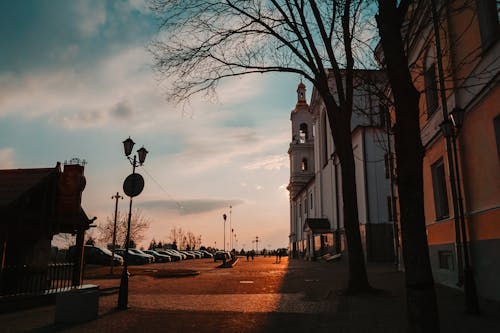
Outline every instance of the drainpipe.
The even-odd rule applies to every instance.
[[[465,275],[464,288],[466,312],[472,314],[480,314],[477,295],[476,286],[473,273],[470,264],[467,243],[467,237],[464,218],[464,212],[461,193],[461,188],[457,178],[459,178],[458,156],[456,147],[455,134],[446,136],[447,149],[449,164],[450,180],[452,184],[452,190],[454,210],[455,229],[457,241],[457,251],[458,245],[462,241],[465,266],[463,272],[459,271],[459,278]],[[431,0],[434,32],[435,35],[440,87],[443,113],[443,121],[449,121],[447,109],[443,70],[441,49],[439,35],[439,28],[435,0]],[[452,155],[454,155],[455,171],[452,164],[453,161]],[[460,256],[460,263],[462,258]]]
[[[455,240],[457,256],[458,275],[457,276],[457,286],[463,286],[463,272],[462,251],[462,247],[460,231],[459,211],[457,201],[457,195],[455,173],[453,166],[453,151],[451,139],[449,136],[445,136],[447,154],[449,178],[453,204],[454,218]],[[435,0],[431,0],[431,7],[435,41],[436,51],[436,56],[438,68],[438,74],[440,91],[441,105],[443,117],[443,121],[447,121],[449,117],[448,116],[447,101],[444,80],[444,73],[442,59],[442,51],[440,41],[439,24],[438,20]]]
[[[337,229],[335,235],[335,249],[337,254],[341,253],[340,234],[340,216],[339,207],[340,209],[339,200],[339,196],[338,175],[338,165],[335,161],[335,158],[332,159],[334,170],[335,187],[334,185],[335,193],[335,199],[336,223]]]

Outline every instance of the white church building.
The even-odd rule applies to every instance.
[[[290,160],[290,181],[288,187],[290,195],[290,230],[289,239],[290,255],[294,258],[302,258],[313,260],[326,253],[346,253],[346,240],[344,232],[343,206],[341,186],[341,168],[334,144],[324,105],[317,91],[313,89],[310,106],[306,100],[306,86],[301,82],[297,89],[297,103],[291,114],[292,137],[288,152]],[[353,113],[351,129],[356,171],[356,184],[359,221],[366,261],[394,261],[393,224],[391,210],[391,201],[389,160],[384,112],[375,93],[371,93],[364,79],[356,79],[354,98],[355,111]],[[358,70],[356,76],[368,78],[373,82],[378,82],[379,72],[374,71]],[[335,83],[332,76],[330,86],[335,94]]]

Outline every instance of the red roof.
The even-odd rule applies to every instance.
[[[57,167],[54,168],[19,169],[0,170],[0,208],[4,208],[10,205],[20,197],[34,187],[42,182],[50,175],[58,172]]]

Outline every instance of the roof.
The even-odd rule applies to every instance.
[[[328,219],[326,218],[306,218],[304,226],[304,231],[307,227],[308,228],[314,233],[321,233],[330,232],[330,223]]]
[[[58,172],[58,168],[37,168],[35,169],[18,169],[0,170],[0,208],[4,208],[14,203],[17,199],[42,182],[49,176]]]

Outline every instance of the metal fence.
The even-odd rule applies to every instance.
[[[32,295],[55,293],[71,289],[72,287],[72,277],[75,265],[72,263],[52,263],[45,267],[34,267],[25,265],[21,266],[6,266],[0,273],[0,296],[9,296]]]

